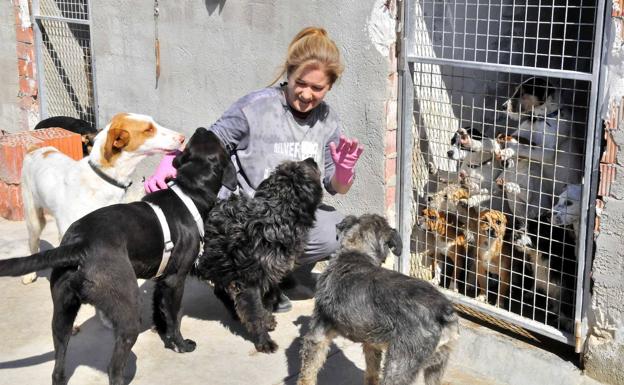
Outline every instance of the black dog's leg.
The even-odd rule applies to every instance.
[[[252,336],[257,351],[267,353],[272,353],[276,351],[278,346],[271,338],[268,333],[270,326],[274,321],[270,322],[274,319],[273,315],[264,308],[260,288],[256,287],[246,287],[235,295],[234,300],[237,313],[241,321]]]
[[[279,301],[282,291],[277,285],[271,287],[268,292],[264,295],[263,299],[263,303],[264,307],[267,311],[265,315],[269,318],[266,319],[268,331],[274,331],[277,325],[273,312],[275,308]]]
[[[55,364],[52,376],[52,385],[66,385],[66,380],[64,371],[67,348],[71,333],[73,323],[81,306],[80,300],[76,293],[69,287],[69,282],[65,280],[60,282],[60,280],[51,284],[51,287],[54,310],[52,321],[52,326],[53,340],[55,352]]]
[[[382,350],[381,350],[370,344],[364,343],[363,346],[363,350],[365,358],[366,365],[365,378],[364,385],[378,385],[380,380],[380,373],[382,354]]]
[[[225,289],[221,285],[215,284],[214,289],[214,293],[217,298],[223,303],[230,315],[234,320],[239,320],[238,314],[236,312],[235,305],[233,300]]]
[[[157,330],[166,347],[180,353],[187,352],[192,352],[196,347],[196,343],[189,339],[184,339],[181,334],[180,329],[179,313],[184,290],[184,279],[179,279],[175,276],[171,276],[157,282],[155,287],[153,301],[153,312],[154,322]]]
[[[116,304],[116,310],[111,320],[115,326],[115,342],[111,360],[108,367],[109,385],[125,385],[126,382],[123,376],[130,353],[138,337],[140,326],[140,316],[138,312],[138,287],[135,295],[131,296],[128,301],[118,298]]]
[[[302,364],[298,380],[297,385],[315,385],[317,382],[317,376],[326,359],[330,345],[335,335],[317,316],[313,316],[310,330],[304,338],[301,353]]]

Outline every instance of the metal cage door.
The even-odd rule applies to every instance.
[[[431,280],[460,306],[574,346],[579,353],[586,334],[586,321],[582,311],[587,299],[597,184],[597,169],[602,125],[598,113],[601,88],[600,70],[605,16],[605,0],[580,0],[561,2],[506,0],[497,3],[486,0],[404,0],[400,67],[400,139],[398,209],[402,239],[409,239],[411,248],[405,248],[398,267],[403,273]]]
[[[69,116],[85,120],[95,127],[97,123],[97,110],[94,73],[94,59],[92,54],[90,2],[86,0],[33,0],[33,7],[37,67],[38,71],[41,118],[60,115]]]

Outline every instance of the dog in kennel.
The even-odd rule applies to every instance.
[[[570,107],[563,102],[562,91],[545,78],[534,77],[521,82],[501,107],[507,121],[504,131],[489,139],[473,128],[460,128],[452,137],[448,153],[449,158],[458,162],[457,182],[448,182],[428,197],[427,208],[439,211],[449,225],[457,228],[450,232],[464,235],[467,240],[474,239],[473,220],[478,220],[480,212],[496,208],[503,212],[507,221],[503,245],[513,263],[506,264],[516,278],[529,273],[532,290],[527,290],[526,280],[517,284],[525,290],[515,295],[529,296],[537,293],[546,298],[546,304],[534,304],[557,316],[567,317],[569,312],[560,305],[569,298],[574,286],[569,277],[574,277],[574,270],[569,267],[576,259],[576,252],[568,246],[577,244],[580,213],[580,183],[582,174],[584,139],[583,126],[572,122]],[[465,261],[466,281],[472,281],[479,260],[479,247],[466,247],[464,256],[452,258]],[[509,284],[508,271],[504,275],[495,273],[503,287]],[[439,247],[439,241],[427,243],[429,249]],[[483,289],[482,282],[478,287],[480,293]],[[551,242],[562,246],[553,248]],[[427,250],[431,254],[436,254],[436,250]]]

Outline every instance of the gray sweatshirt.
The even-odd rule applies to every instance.
[[[329,148],[330,141],[338,144],[341,131],[339,121],[336,115],[325,102],[321,102],[304,120],[296,119],[285,99],[285,87],[277,86],[254,91],[235,102],[209,129],[215,133],[232,154],[237,170],[239,189],[252,197],[257,187],[280,162],[287,160],[302,160],[310,157],[314,158],[321,168],[325,189],[331,194],[335,194],[330,182],[335,170]],[[222,190],[220,196],[225,198],[228,194]]]

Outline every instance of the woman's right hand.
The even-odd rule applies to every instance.
[[[177,170],[172,165],[174,159],[178,152],[174,152],[165,155],[156,169],[153,175],[147,178],[144,182],[144,188],[146,193],[149,193],[163,189],[167,189],[168,188],[166,180],[169,179],[175,178],[177,174]]]

